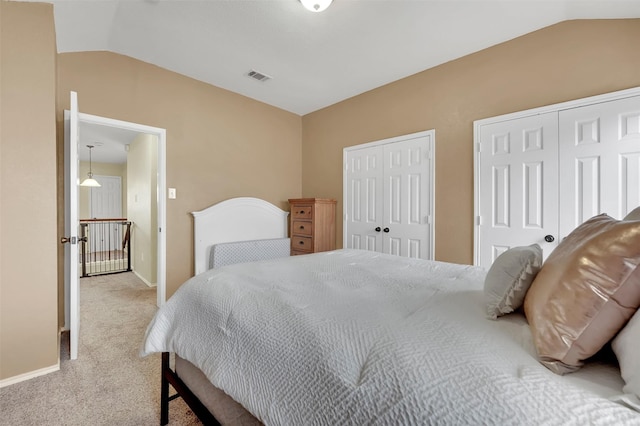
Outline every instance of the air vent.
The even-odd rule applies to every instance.
[[[252,70],[246,75],[249,77],[262,82],[269,80],[271,77],[267,75],[254,70]]]

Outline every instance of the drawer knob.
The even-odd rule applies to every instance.
[[[301,225],[300,224],[299,229],[303,230],[305,228],[303,227],[305,226]]]
[[[304,245],[304,241],[299,241],[300,246],[301,245]]]

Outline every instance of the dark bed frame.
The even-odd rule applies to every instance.
[[[221,426],[218,421],[191,390],[187,386],[170,367],[170,352],[162,352],[162,359],[161,388],[161,417],[160,424],[164,426],[168,424],[169,418],[169,402],[176,398],[181,397],[187,404],[193,412],[204,425],[209,426]],[[169,384],[175,389],[176,394],[169,396]]]

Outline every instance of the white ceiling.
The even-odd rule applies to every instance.
[[[122,164],[127,162],[127,154],[126,147],[134,140],[138,133],[130,130],[84,122],[79,122],[79,131],[80,143],[78,155],[81,161],[89,161],[89,149],[86,145],[93,145],[91,156],[93,162]]]
[[[300,115],[306,114],[407,76],[564,20],[591,18],[640,18],[640,0],[337,0],[323,13],[308,12],[297,0],[50,0],[54,7],[58,52],[109,51],[129,56],[229,90]],[[252,69],[273,77],[265,82],[259,82],[245,75]]]

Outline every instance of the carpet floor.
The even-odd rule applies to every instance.
[[[60,367],[59,371],[0,389],[0,425],[22,426],[39,425],[159,425],[160,385],[160,353],[140,358],[139,353],[146,328],[156,310],[156,288],[149,288],[132,273],[120,274],[80,279],[80,338],[78,359],[74,361],[69,360],[68,333],[62,333]],[[197,425],[201,424],[181,399],[170,402],[170,425]]]

